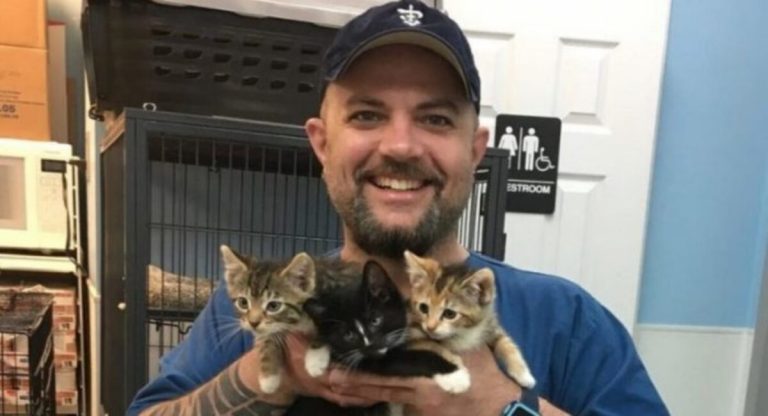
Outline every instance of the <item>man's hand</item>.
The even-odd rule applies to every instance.
[[[308,374],[305,367],[305,357],[308,347],[308,343],[302,335],[290,334],[285,337],[286,344],[285,353],[285,374],[279,393],[287,396],[296,395],[321,397],[344,406],[368,406],[376,402],[365,398],[350,396],[332,390],[329,381],[329,373],[314,378]]]
[[[500,370],[490,350],[486,346],[461,355],[465,365],[470,370],[471,386],[467,392],[459,394],[450,394],[441,389],[432,379],[424,377],[406,378],[378,376],[374,375],[333,370],[329,377],[333,392],[344,397],[353,397],[374,402],[382,401],[406,405],[406,414],[428,416],[434,415],[449,416],[453,415],[498,416],[505,405],[520,397],[521,388]]]

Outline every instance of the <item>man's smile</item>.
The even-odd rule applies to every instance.
[[[428,185],[428,181],[407,179],[399,179],[388,177],[374,177],[369,181],[379,188],[400,191],[407,191],[420,189]]]

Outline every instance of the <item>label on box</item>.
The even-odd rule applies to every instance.
[[[71,369],[77,367],[77,354],[75,353],[55,351],[54,356],[54,365],[56,370],[65,369]]]

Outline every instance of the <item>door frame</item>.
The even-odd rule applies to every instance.
[[[767,246],[764,261],[762,286],[758,309],[757,324],[755,330],[753,345],[744,416],[759,416],[764,414],[765,409],[768,409],[768,395],[764,394],[768,389],[768,248]]]

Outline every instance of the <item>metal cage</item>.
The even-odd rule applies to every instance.
[[[19,292],[11,290],[0,291],[0,358],[0,414],[52,415],[56,413],[56,405],[52,323],[53,295]]]
[[[158,359],[186,336],[193,320],[222,276],[218,248],[223,242],[259,258],[284,258],[301,251],[320,255],[341,246],[341,222],[327,196],[320,168],[302,129],[296,126],[127,109],[107,134],[102,144],[103,236],[103,374],[102,396],[106,412],[121,415],[136,391],[158,372]],[[460,222],[460,239],[466,247],[499,259],[503,258],[504,184],[506,180],[506,150],[490,149],[476,173],[476,181],[466,210]]]

